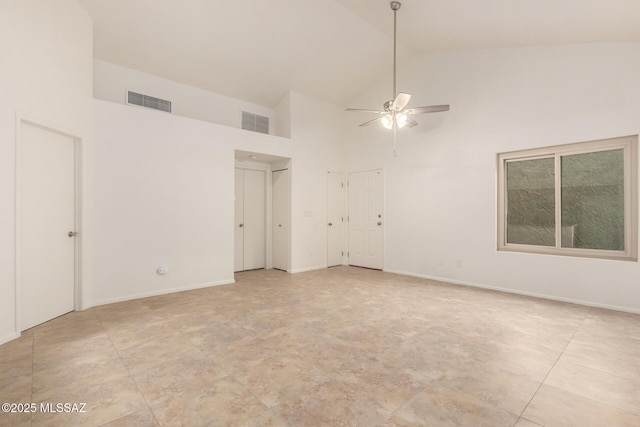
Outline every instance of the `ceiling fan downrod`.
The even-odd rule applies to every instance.
[[[396,98],[397,93],[396,92],[396,50],[397,16],[397,11],[401,8],[401,3],[397,1],[392,1],[390,4],[391,9],[393,10],[394,18],[393,44],[393,86],[392,101]]]

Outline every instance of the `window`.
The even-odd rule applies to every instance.
[[[498,154],[498,250],[602,258],[637,260],[637,152],[638,136],[618,138]]]

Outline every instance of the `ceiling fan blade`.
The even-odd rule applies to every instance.
[[[402,110],[408,104],[411,97],[411,95],[406,93],[401,92],[397,95],[392,104],[392,107],[397,110]]]
[[[352,111],[365,112],[379,114],[387,114],[387,112],[378,110],[364,109],[360,109],[348,108],[344,111]]]
[[[407,119],[406,127],[412,128],[418,125],[418,122],[416,121],[412,118],[408,116]]]
[[[378,118],[373,119],[363,123],[359,125],[360,127],[369,126],[377,122],[380,122],[382,119],[382,117],[378,117]]]
[[[450,107],[449,105],[436,105],[432,106],[428,106],[416,107],[405,110],[404,113],[409,115],[414,114],[434,113],[435,112],[449,111]]]

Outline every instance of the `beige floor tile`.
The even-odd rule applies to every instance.
[[[573,426],[590,427],[613,426],[640,426],[640,415],[629,413],[604,404],[599,401],[592,400],[548,385],[543,385],[537,393],[524,413],[523,417],[544,426]]]
[[[117,354],[109,353],[95,356],[93,355],[80,358],[76,357],[69,362],[57,364],[47,368],[36,370],[33,375],[33,390],[34,396],[48,396],[55,397],[56,393],[69,389],[73,389],[82,388],[112,380],[129,377],[129,373],[121,359]]]
[[[237,381],[269,407],[273,407],[286,401],[307,393],[319,384],[328,379],[328,373],[311,361],[294,356],[283,356],[265,359],[254,365],[248,366],[244,369],[238,369],[234,374]]]
[[[0,380],[7,378],[29,375],[32,373],[33,361],[33,335],[23,336],[15,340],[0,346]]]
[[[167,404],[161,404],[152,407],[153,412],[161,425],[194,425],[236,426],[245,423],[266,411],[268,408],[230,376],[210,385],[206,391],[199,390],[192,392],[187,391],[180,395],[176,396]]]
[[[181,336],[173,327],[164,320],[156,320],[155,322],[129,328],[119,328],[109,332],[109,336],[115,347],[120,351],[157,341],[171,340]]]
[[[32,386],[32,380],[31,375],[17,376],[19,377],[0,378],[0,404],[9,403],[25,403],[29,404],[33,402],[31,390]],[[14,426],[29,425],[33,414],[25,412],[8,412],[0,411],[0,426]],[[17,411],[17,407],[9,409]]]
[[[92,309],[91,310],[77,311],[66,314],[34,327],[29,330],[37,337],[45,338],[50,337],[65,336],[71,334],[78,336],[80,335],[91,334],[96,332],[100,332],[102,328]]]
[[[140,427],[159,427],[159,425],[153,414],[149,408],[147,408],[134,413],[123,417],[109,423],[103,424],[103,427],[133,427],[131,426]]]
[[[29,401],[88,402],[87,414],[35,414],[33,424],[121,425],[192,424],[235,425],[372,425],[385,422],[390,425],[518,425],[529,427],[549,410],[550,425],[585,425],[583,413],[565,411],[568,405],[598,412],[589,419],[620,419],[621,425],[639,415],[640,316],[351,267],[338,267],[293,275],[273,270],[236,273],[236,284],[207,288],[106,305],[62,316],[24,332],[22,338],[0,346],[0,395]],[[29,425],[31,416],[11,420],[0,413],[0,425],[17,422]],[[524,406],[532,417],[516,418]],[[534,394],[545,377],[547,383]]]
[[[430,386],[460,391],[514,414],[520,414],[525,408],[542,382],[535,381],[524,375],[516,374],[507,370],[499,363],[490,363],[473,361],[466,364],[458,366],[443,373],[442,377],[432,382]]]
[[[575,336],[562,355],[562,360],[575,364],[595,369],[631,379],[640,382],[640,340],[632,339],[581,331]]]
[[[539,424],[533,422],[521,417],[522,418],[519,418],[517,423],[516,423],[514,427],[544,427]]]
[[[243,424],[246,427],[290,427],[283,418],[276,414],[276,410],[272,409],[272,410],[267,411],[260,415],[247,421],[247,422]]]
[[[355,359],[342,364],[339,368],[330,370],[330,377],[336,381],[340,381],[358,388],[370,399],[378,402],[389,411],[393,411],[410,399],[426,387],[427,383],[419,380],[406,371],[404,367],[395,365],[387,361],[372,357],[365,359]]]
[[[599,333],[605,335],[615,336],[625,338],[630,338],[636,340],[640,340],[640,314],[627,313],[610,310],[592,308],[583,323],[582,329],[586,331]]]
[[[617,376],[598,370],[577,365],[561,360],[554,367],[544,384],[614,407],[624,411],[640,414],[640,382]]]
[[[640,382],[640,348],[608,346],[596,343],[588,343],[572,341],[562,355],[561,360],[574,364],[594,369]]]
[[[107,334],[103,332],[87,337],[84,336],[74,339],[72,334],[58,340],[50,341],[43,343],[38,335],[34,339],[33,366],[34,372],[52,368],[56,368],[62,365],[72,365],[75,361],[98,356],[110,355],[117,358],[117,352]]]
[[[197,350],[187,338],[180,337],[169,340],[164,340],[152,341],[125,349],[119,352],[121,358],[128,369],[132,374],[138,373],[153,367],[178,360]]]
[[[331,425],[336,426],[358,425],[367,426],[376,425],[387,417],[391,412],[380,403],[361,391],[358,387],[338,381],[327,381],[316,386],[309,392],[284,401],[273,410],[291,426]]]
[[[196,350],[184,355],[181,359],[156,366],[136,374],[134,374],[134,378],[141,392],[150,406],[156,406],[162,404],[167,404],[174,398],[188,392],[191,393],[199,391],[204,393],[210,385],[228,376],[230,372],[216,364],[213,359]]]
[[[437,426],[441,427],[454,426],[494,427],[503,426],[513,426],[518,418],[518,416],[462,392],[440,388],[428,388],[416,396],[404,406],[399,409],[387,420],[381,425],[388,426]]]
[[[146,408],[147,405],[132,379],[125,377],[103,383],[95,384],[80,388],[70,388],[52,391],[46,394],[34,394],[33,398],[35,402],[66,403],[86,403],[83,413],[73,412],[68,412],[51,413],[39,412],[33,415],[33,426],[45,426],[78,425],[84,426],[101,425],[118,419]]]

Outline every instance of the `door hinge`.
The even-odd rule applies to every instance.
[[[342,250],[341,255],[344,256],[344,251],[343,252]]]
[[[341,182],[341,187],[344,188],[344,182]]]
[[[347,253],[347,257],[350,257],[350,253],[348,251]]]
[[[344,222],[344,217],[341,217],[341,222]]]

